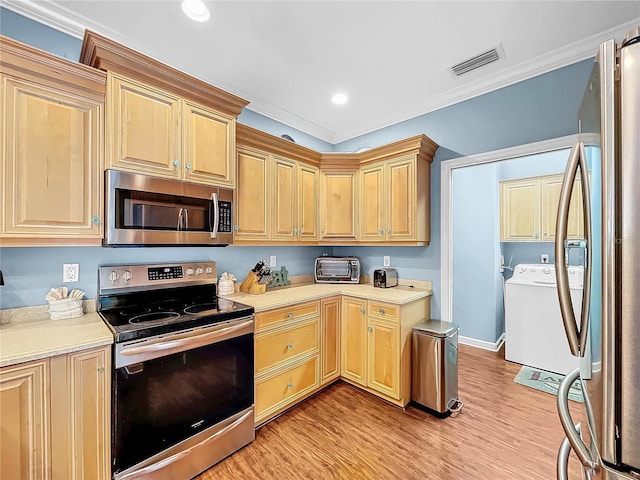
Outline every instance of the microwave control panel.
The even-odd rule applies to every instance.
[[[218,233],[232,233],[232,203],[227,201],[219,201],[218,204],[219,214],[219,218]]]

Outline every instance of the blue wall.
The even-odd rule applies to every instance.
[[[322,141],[297,132],[284,131],[282,125],[254,112],[244,112],[240,118],[242,122],[277,135],[288,133],[300,144],[322,151],[350,152],[362,145],[378,146],[415,135],[424,133],[440,145],[433,162],[431,191],[432,241],[429,247],[334,247],[333,253],[343,255],[354,254],[361,258],[366,273],[381,264],[383,255],[390,255],[402,278],[424,279],[433,281],[432,314],[434,318],[440,318],[440,174],[441,162],[454,158],[577,133],[577,110],[591,69],[592,61],[586,60],[463,102],[340,143],[332,147]],[[31,283],[44,293],[25,297],[16,292],[16,288],[9,286],[2,287],[3,297],[12,298],[11,304],[3,302],[3,308],[32,304],[42,304],[44,294],[52,286],[57,286],[63,262],[61,253],[72,249],[50,248],[16,249],[1,248],[0,253],[0,267],[11,282],[20,278],[19,286]],[[54,41],[47,39],[52,30],[2,9],[0,32],[58,54],[71,55],[60,39]],[[19,266],[18,255],[28,257],[57,258],[55,264],[49,263],[45,271],[33,278]],[[319,249],[312,247],[283,248],[285,265],[289,260],[306,258],[307,270],[296,273],[311,273],[313,260]],[[82,248],[80,254],[94,259],[90,265],[120,261],[120,255],[132,255],[96,248],[87,253]],[[233,247],[212,254],[227,257],[227,252],[250,252],[250,257],[269,255],[273,248],[267,247],[252,251],[244,247]],[[168,249],[173,258],[195,258],[207,250]],[[138,250],[145,261],[161,260],[162,253],[152,250]],[[229,253],[229,260],[238,261],[244,253]],[[70,39],[67,43],[74,44],[79,52],[78,39]],[[81,264],[81,275],[85,275],[85,268]],[[62,38],[64,34],[54,33]]]

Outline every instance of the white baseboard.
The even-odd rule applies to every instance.
[[[505,333],[501,333],[503,334],[494,342],[489,342],[468,337],[460,336],[458,337],[459,343],[495,352],[499,350],[504,342],[505,338]]]

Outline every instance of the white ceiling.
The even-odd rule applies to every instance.
[[[80,38],[86,27],[251,101],[248,108],[334,144],[595,55],[599,43],[610,38],[620,39],[633,26],[640,25],[640,1],[243,1],[205,1],[212,15],[207,23],[194,23],[183,14],[178,0],[146,1],[93,0],[89,1],[38,1],[2,0],[3,6]],[[457,78],[447,70],[453,65],[501,44],[504,59]],[[346,92],[350,99],[346,105],[334,106],[329,100],[336,91]]]

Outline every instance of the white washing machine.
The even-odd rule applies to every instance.
[[[519,264],[514,269],[513,276],[505,282],[505,358],[510,361],[561,374],[567,374],[580,366],[580,359],[571,354],[565,332],[559,306],[554,265],[546,264]],[[569,266],[568,273],[571,297],[578,323],[581,310],[583,277],[584,268],[579,266]]]

